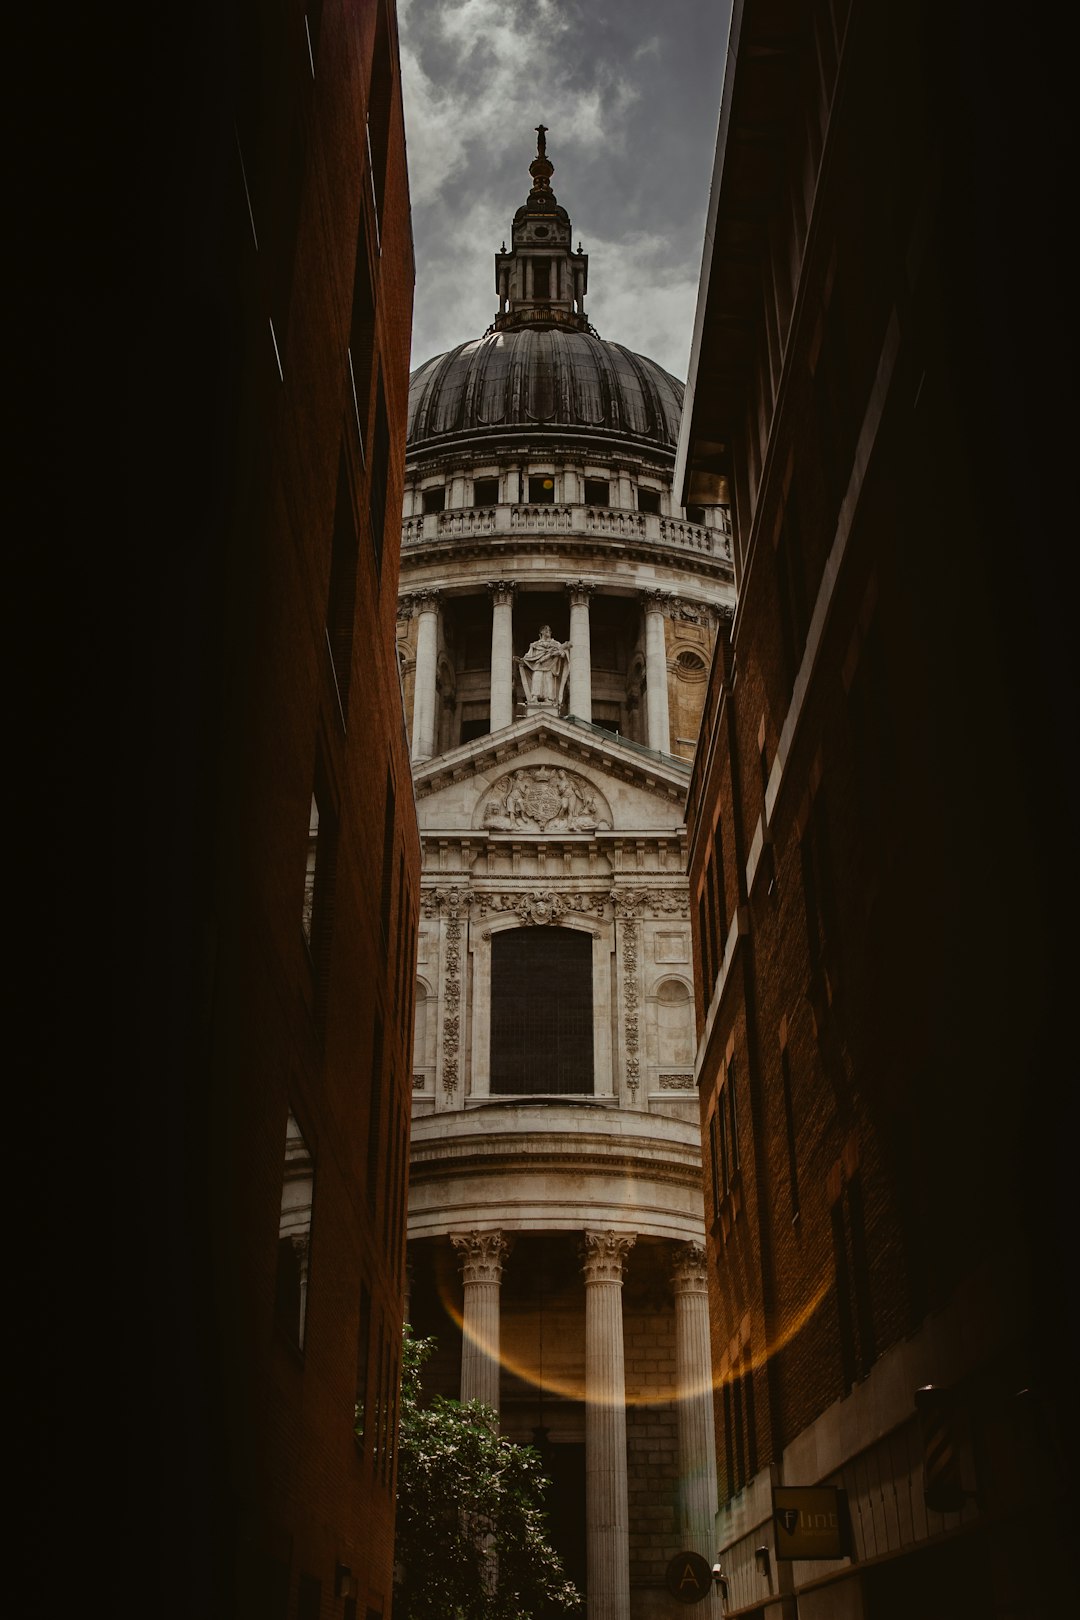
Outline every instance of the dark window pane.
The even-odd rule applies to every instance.
[[[658,491],[643,488],[639,488],[637,493],[638,497],[638,508],[641,512],[658,514],[660,510],[660,496]]]
[[[497,505],[499,500],[499,481],[497,477],[493,478],[475,479],[473,489],[474,505],[479,506]]]
[[[422,497],[423,505],[424,514],[442,512],[445,508],[445,488],[441,486],[436,488],[425,490]]]
[[[576,930],[539,926],[496,934],[492,941],[491,1040],[491,1090],[493,1094],[592,1094],[593,1086],[592,936]]]
[[[610,483],[606,480],[585,478],[584,483],[584,501],[588,505],[610,506]]]
[[[554,503],[554,480],[551,474],[543,474],[529,477],[529,501],[533,503]]]

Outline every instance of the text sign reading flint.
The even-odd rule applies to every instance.
[[[680,1553],[671,1559],[666,1569],[665,1580],[669,1593],[684,1604],[694,1603],[707,1596],[712,1586],[711,1567],[701,1555],[691,1551]]]
[[[846,1556],[845,1519],[841,1491],[834,1487],[774,1487],[772,1493],[776,1540],[775,1552],[778,1559],[834,1559]]]

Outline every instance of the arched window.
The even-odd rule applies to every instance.
[[[593,1094],[593,1053],[592,936],[582,931],[548,926],[538,926],[497,932],[492,939],[491,988],[491,1094]]]

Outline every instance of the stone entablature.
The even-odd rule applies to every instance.
[[[539,1224],[549,1230],[579,1230],[586,1227],[630,1228],[639,1234],[682,1241],[701,1241],[703,1226],[699,1132],[696,1117],[687,1120],[661,1115],[632,1115],[585,1100],[551,1099],[532,1104],[510,1099],[505,1102],[486,1101],[461,1111],[413,1118],[411,1153],[410,1238],[496,1224],[505,1231],[529,1230]],[[627,1202],[627,1184],[634,1186],[633,1204]]]

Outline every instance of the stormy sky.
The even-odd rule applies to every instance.
[[[495,315],[494,253],[509,236],[511,216],[528,194],[537,123],[548,125],[548,155],[556,168],[551,184],[589,258],[588,316],[601,335],[650,356],[682,380],[686,375],[722,84],[731,0],[397,0],[416,267],[412,365],[484,332]]]

